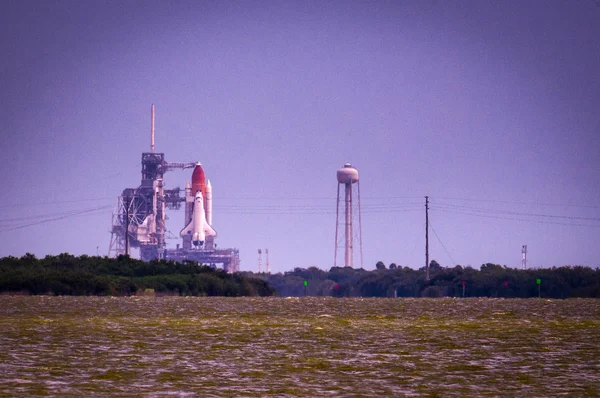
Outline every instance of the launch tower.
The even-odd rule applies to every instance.
[[[198,162],[178,163],[166,162],[164,153],[154,152],[154,104],[151,108],[151,151],[142,153],[141,164],[141,185],[137,188],[126,188],[118,198],[117,209],[113,215],[109,256],[124,254],[129,247],[139,248],[141,261],[149,261],[155,259],[171,259],[177,261],[191,261],[204,264],[223,264],[223,268],[231,273],[239,270],[239,251],[235,249],[215,249],[214,236],[207,237],[201,248],[191,246],[192,236],[183,236],[183,248],[167,249],[165,239],[168,235],[165,224],[167,210],[179,210],[185,202],[185,221],[183,228],[190,223],[194,199],[191,193],[195,187],[188,184],[185,190],[185,197],[181,197],[179,187],[165,190],[164,173],[173,170],[195,169],[191,180],[196,181],[194,177],[201,172],[204,178],[204,172]],[[212,223],[212,189],[209,182],[208,187],[202,186],[204,200],[210,211],[206,211],[205,219]]]

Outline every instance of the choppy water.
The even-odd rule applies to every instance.
[[[254,298],[132,297],[48,297],[0,296],[0,396],[58,395],[137,396],[187,395],[194,396],[398,396],[433,395],[481,396],[600,396],[600,300],[414,299]]]

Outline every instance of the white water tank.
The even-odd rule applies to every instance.
[[[350,163],[346,163],[342,168],[337,171],[337,177],[338,183],[343,184],[350,184],[358,182],[358,170],[352,167]]]

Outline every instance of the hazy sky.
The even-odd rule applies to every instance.
[[[336,170],[348,161],[358,168],[361,179],[364,267],[371,270],[378,260],[417,268],[424,265],[424,195],[431,197],[430,257],[445,266],[496,263],[519,267],[521,245],[528,244],[530,266],[577,265],[598,266],[600,257],[600,0],[534,1],[214,1],[0,1],[0,6],[0,110],[2,160],[0,200],[0,256],[33,253],[40,257],[63,252],[95,255],[108,253],[112,208],[123,188],[139,186],[141,152],[149,151],[150,104],[156,105],[156,149],[172,162],[201,161],[213,185],[214,221],[219,247],[239,247],[243,270],[257,270],[257,248],[269,248],[272,271],[312,266],[328,269],[333,265],[335,222]],[[167,188],[184,187],[192,170],[165,174]],[[169,212],[168,228],[176,235],[183,226],[183,212]],[[168,240],[170,248],[180,241]]]

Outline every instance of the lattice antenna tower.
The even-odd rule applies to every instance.
[[[262,253],[261,249],[258,249],[258,273],[262,273]]]
[[[269,252],[267,247],[265,250],[266,260],[265,258],[265,263],[266,273],[268,274],[270,273],[269,258]]]

